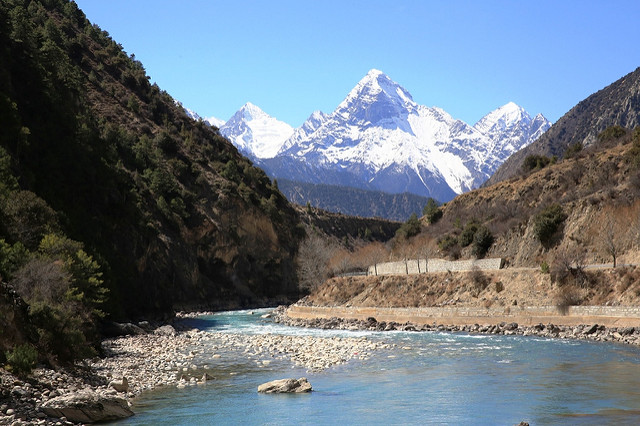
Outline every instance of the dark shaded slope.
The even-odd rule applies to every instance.
[[[196,306],[234,306],[263,304],[268,298],[298,295],[293,260],[303,229],[294,210],[262,171],[252,166],[229,142],[203,123],[192,121],[168,94],[150,83],[142,64],[127,54],[108,34],[89,22],[73,2],[62,0],[45,1],[8,1],[0,3],[0,144],[9,154],[12,172],[18,177],[20,188],[32,191],[56,211],[63,231],[83,245],[99,262],[110,297],[105,309],[116,318],[169,314],[172,309]],[[10,235],[0,235],[11,244],[20,242]]]

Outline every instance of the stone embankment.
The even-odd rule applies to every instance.
[[[465,332],[470,333],[533,336],[567,339],[579,339],[640,345],[640,327],[608,327],[597,324],[584,324],[572,326],[552,324],[519,325],[515,322],[502,322],[495,324],[468,324],[464,325],[420,324],[409,322],[400,323],[392,321],[377,321],[375,317],[370,317],[365,320],[334,317],[330,318],[316,318],[312,319],[292,318],[284,311],[275,319],[279,322],[291,326],[327,329],[380,331],[392,331],[396,330],[407,331]]]
[[[162,386],[172,386],[181,387],[203,385],[210,380],[216,380],[207,373],[217,364],[228,361],[226,357],[250,360],[261,367],[266,367],[275,360],[282,360],[311,371],[318,371],[356,359],[367,359],[373,351],[391,347],[383,342],[372,342],[363,337],[334,337],[292,336],[271,334],[255,335],[203,331],[184,326],[179,320],[174,326],[166,325],[158,328],[153,332],[108,339],[102,342],[105,357],[85,361],[75,369],[58,371],[42,368],[37,368],[27,380],[21,380],[0,368],[0,424],[19,425],[27,424],[50,425],[70,425],[75,423],[71,419],[50,417],[45,409],[47,401],[75,393],[93,393],[109,397],[121,397],[128,401],[145,391]],[[114,383],[122,384],[125,377],[127,387],[117,387]]]

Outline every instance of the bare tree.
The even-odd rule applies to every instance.
[[[326,280],[329,276],[329,263],[337,248],[327,240],[316,234],[312,234],[304,240],[300,246],[297,257],[298,269],[298,276],[301,289],[311,292]]]
[[[550,273],[553,280],[559,284],[563,285],[568,283],[568,278],[573,278],[574,283],[583,288],[587,282],[587,277],[585,272],[586,262],[586,253],[584,249],[572,244],[571,246],[558,249],[556,256],[552,264]]]
[[[621,243],[616,231],[616,224],[614,219],[609,218],[606,223],[603,230],[602,237],[602,245],[606,253],[612,257],[613,261],[613,267],[615,268],[617,264],[617,258],[621,252]]]

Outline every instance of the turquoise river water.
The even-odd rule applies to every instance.
[[[116,424],[129,425],[212,425],[216,424],[271,425],[393,425],[398,424],[513,425],[525,420],[532,425],[640,425],[640,349],[624,345],[525,337],[426,332],[355,332],[291,328],[261,318],[262,311],[237,311],[222,313],[191,321],[191,325],[202,329],[235,333],[261,333],[308,334],[319,336],[362,336],[397,344],[395,348],[376,351],[368,360],[354,360],[321,372],[308,372],[283,359],[261,367],[241,353],[224,353],[221,358],[199,360],[210,365],[210,374],[217,378],[205,386],[161,389],[146,393],[136,399],[133,408],[137,415]],[[309,394],[257,394],[257,386],[267,381],[289,377],[307,377],[315,390]]]

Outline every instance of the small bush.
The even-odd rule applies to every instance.
[[[549,165],[555,163],[556,159],[555,157],[550,158],[545,156],[539,155],[528,155],[524,160],[522,164],[522,169],[525,173],[530,171],[539,170]]]
[[[550,268],[550,274],[552,282],[556,283],[560,286],[570,285],[583,288],[589,286],[589,281],[585,271],[586,261],[586,254],[584,250],[576,246],[572,246],[558,250],[554,259],[553,263]]]
[[[410,238],[417,235],[421,232],[421,223],[414,212],[407,221],[408,222],[403,223],[396,233],[396,237],[406,238]]]
[[[497,281],[495,284],[495,289],[498,294],[504,290],[504,285],[501,281]]]
[[[534,217],[533,230],[534,234],[543,245],[547,245],[551,242],[552,238],[560,226],[567,217],[559,204],[552,204],[543,210]]]
[[[490,231],[485,226],[481,226],[475,233],[473,240],[473,254],[479,258],[484,256],[492,245],[494,241],[494,237]]]
[[[549,274],[550,272],[550,268],[549,264],[545,261],[543,261],[540,266],[541,268],[541,272],[545,274]]]
[[[556,306],[562,314],[566,314],[569,306],[577,306],[581,304],[584,299],[582,295],[580,290],[572,286],[561,286],[558,290],[555,296],[555,300]]]
[[[565,152],[564,151],[563,157],[564,159],[568,159],[576,157],[583,149],[583,144],[579,142],[578,142],[569,146]]]
[[[442,238],[438,241],[438,245],[441,250],[445,251],[449,251],[454,247],[457,245],[458,241],[456,237],[452,235],[446,235],[446,236]]]
[[[433,224],[437,222],[443,215],[443,213],[439,206],[438,202],[432,198],[429,198],[423,210],[423,214],[429,224]]]
[[[619,125],[614,125],[605,129],[605,130],[598,134],[598,142],[607,142],[615,140],[621,138],[627,134],[627,130]]]
[[[17,375],[26,375],[31,373],[36,364],[38,357],[37,349],[29,344],[22,344],[24,345],[17,346],[11,351],[5,352],[7,363],[10,367],[12,372]]]
[[[466,226],[458,238],[458,241],[461,247],[466,247],[470,245],[473,241],[477,230],[478,230],[478,224],[472,221],[466,224]]]
[[[489,283],[489,278],[477,267],[473,267],[469,273],[469,277],[472,283],[473,287],[473,292],[476,296],[485,289],[486,289]]]

